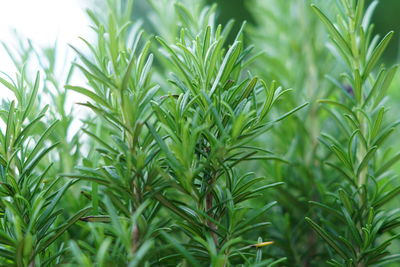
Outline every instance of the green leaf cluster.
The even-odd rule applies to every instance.
[[[397,266],[400,260],[400,215],[396,204],[400,190],[398,176],[399,144],[395,137],[398,122],[388,104],[396,97],[390,90],[396,81],[397,65],[388,68],[381,64],[381,58],[394,33],[381,37],[374,35],[371,19],[377,0],[367,5],[365,0],[309,1],[250,0],[246,4],[255,21],[243,24],[234,32],[234,21],[218,24],[218,6],[190,0],[135,2],[131,0],[106,0],[87,11],[94,39],[80,37],[82,45],[69,47],[76,58],[67,64],[63,63],[57,46],[44,49],[19,37],[17,45],[3,44],[17,71],[14,79],[3,72],[0,77],[1,90],[8,90],[13,95],[9,98],[1,96],[0,111],[0,266],[248,266]]]

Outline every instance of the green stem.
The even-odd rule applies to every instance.
[[[359,143],[358,141],[357,158],[358,162],[362,162],[363,158],[364,158],[366,153],[366,149],[361,141]],[[367,169],[365,166],[361,171],[358,177],[358,187],[361,187],[366,184],[367,173]],[[360,128],[360,134],[364,136],[365,131],[366,127],[364,119],[361,114],[361,116],[359,116]]]

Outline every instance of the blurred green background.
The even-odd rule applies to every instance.
[[[373,22],[375,25],[375,32],[381,36],[385,35],[391,30],[395,31],[395,35],[385,53],[384,57],[387,63],[393,64],[395,61],[400,62],[400,0],[377,0],[378,4],[373,17]],[[234,27],[236,27],[236,32],[240,27],[242,21],[247,21],[251,23],[255,23],[250,12],[249,13],[248,6],[251,1],[243,0],[204,0],[210,4],[217,4],[219,15],[217,19],[221,24],[225,24],[228,20],[233,19],[237,22]],[[148,29],[148,19],[145,14],[150,8],[147,3],[147,1],[137,1],[134,13],[136,18],[141,18],[145,21],[144,28]],[[275,0],[278,1],[305,1],[303,0]],[[366,6],[367,6],[375,0],[367,0]]]
[[[392,63],[400,60],[400,0],[380,0],[373,17],[373,21],[375,25],[375,32],[383,36],[390,30],[394,30],[396,34],[386,52],[385,57],[386,61]],[[248,0],[207,0],[209,4],[218,3],[220,15],[219,17],[220,23],[224,23],[232,18],[240,22],[245,20],[250,22],[254,22],[251,16],[247,9]],[[302,0],[276,0],[279,1],[304,1]],[[236,23],[236,27],[240,27],[240,23]],[[372,0],[368,0],[368,4],[372,2]]]

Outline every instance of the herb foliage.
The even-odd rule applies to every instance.
[[[99,7],[88,11],[95,40],[81,38],[83,47],[70,47],[77,58],[64,69],[59,69],[60,61],[57,48],[42,49],[19,38],[17,49],[3,43],[17,70],[15,78],[2,73],[0,84],[14,96],[2,99],[0,110],[0,266],[297,266],[395,266],[399,263],[400,217],[396,203],[400,190],[396,166],[400,156],[393,148],[399,146],[394,137],[398,123],[388,105],[398,66],[385,67],[380,60],[394,32],[382,37],[374,35],[371,17],[378,2],[374,0],[368,7],[365,0],[315,1],[251,0],[247,6],[256,23],[242,23],[238,31],[233,30],[234,20],[222,25],[217,23],[218,5],[207,6],[203,1],[149,1],[148,19],[142,24],[133,13],[137,5],[133,0],[109,0],[99,2]]]

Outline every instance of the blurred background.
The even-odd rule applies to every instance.
[[[385,54],[385,58],[389,63],[393,63],[395,61],[399,61],[400,57],[400,13],[400,0],[381,0],[376,8],[373,19],[375,26],[375,32],[383,36],[390,30],[394,30],[396,34],[394,39],[391,43]],[[236,21],[241,21],[245,20],[250,22],[254,22],[250,12],[248,10],[248,6],[249,1],[243,0],[208,0],[209,4],[217,3],[219,7],[220,15],[219,19],[221,23],[224,23],[233,17]],[[372,0],[367,0],[368,4],[372,2]],[[287,0],[290,1],[303,1],[301,0]],[[238,23],[237,27],[240,27]]]
[[[75,44],[80,43],[78,37],[90,35],[90,30],[88,26],[88,20],[85,13],[85,9],[94,6],[95,2],[100,2],[103,0],[87,0],[83,1],[75,0],[14,0],[12,1],[2,1],[2,7],[0,10],[0,41],[7,43],[11,43],[15,41],[13,30],[17,30],[18,34],[22,37],[30,39],[36,44],[43,46],[53,46],[56,41],[56,39],[60,47],[66,47],[66,44]],[[391,63],[399,59],[400,36],[399,32],[400,28],[400,15],[399,17],[400,4],[400,0],[381,0],[374,15],[373,20],[376,26],[376,32],[382,35],[393,29],[396,33],[395,39],[391,43],[385,55],[385,59]],[[218,3],[220,16],[217,18],[221,23],[225,23],[232,18],[239,22],[246,20],[251,23],[255,23],[248,9],[249,1],[243,0],[207,0],[209,4]],[[140,17],[145,21],[147,20],[146,11],[150,9],[146,0],[136,0],[136,18]],[[10,66],[9,62],[4,50],[0,48],[0,70],[7,72]],[[235,23],[238,29],[241,23]],[[301,0],[287,0],[290,1],[303,1]],[[66,52],[62,50],[59,52]]]
[[[89,0],[82,1],[76,0],[13,0],[11,1],[1,1],[0,16],[0,71],[8,74],[13,77],[16,70],[9,53],[17,57],[20,52],[26,50],[30,46],[42,48],[49,48],[57,46],[58,56],[64,65],[73,55],[67,44],[81,45],[82,41],[77,38],[80,36],[90,36],[91,32],[88,26],[89,20],[86,14],[85,9],[93,6],[93,1]],[[11,95],[10,90],[0,90],[0,100]]]

